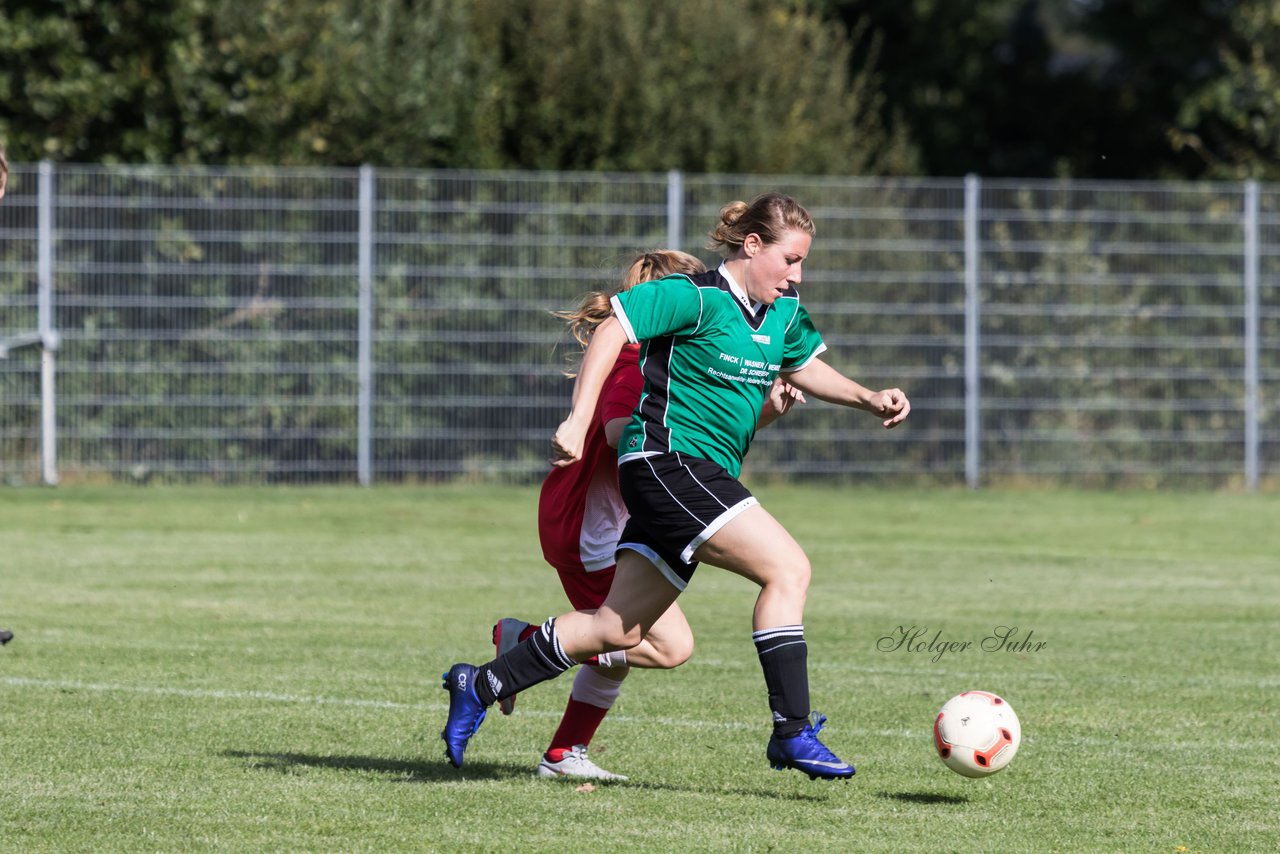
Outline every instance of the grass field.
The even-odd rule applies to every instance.
[[[721,571],[703,567],[681,600],[699,641],[692,661],[674,673],[636,672],[593,746],[593,758],[633,780],[591,789],[531,776],[568,693],[568,677],[522,694],[515,716],[492,715],[473,741],[462,771],[447,766],[438,737],[446,708],[439,675],[452,661],[487,659],[489,624],[508,613],[533,621],[565,609],[558,583],[536,548],[533,489],[441,488],[0,490],[0,624],[17,635],[0,653],[0,842],[5,851],[710,851],[1272,851],[1280,849],[1276,788],[1280,773],[1280,496],[1203,493],[965,492],[759,488],[759,495],[808,549],[815,569],[806,618],[815,706],[830,717],[824,739],[860,769],[852,783],[820,783],[766,766],[768,711],[749,632],[753,587]],[[951,695],[974,687],[1004,694],[1021,716],[1025,739],[1011,768],[984,781],[956,777],[933,756],[930,729],[935,710]],[[880,641],[915,629],[975,646],[940,656]],[[1043,647],[985,652],[980,643],[1002,625]]]

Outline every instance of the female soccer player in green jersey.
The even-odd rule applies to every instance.
[[[763,670],[774,727],[765,753],[774,769],[794,768],[814,778],[848,778],[855,770],[816,738],[825,719],[810,710],[803,612],[811,571],[805,552],[737,479],[765,396],[778,374],[806,395],[873,413],[887,429],[898,426],[911,410],[906,394],[896,388],[874,392],[841,374],[817,358],[826,348],[795,291],[815,230],[808,212],[790,197],[774,193],[725,206],[710,241],[725,259],[718,269],[700,275],[671,277],[638,286],[613,298],[614,317],[598,327],[586,352],[575,388],[571,413],[552,439],[558,466],[575,464],[601,387],[624,342],[641,343],[642,398],[619,442],[619,486],[631,516],[619,542],[615,577],[603,605],[593,612],[577,611],[550,619],[518,646],[484,665],[456,664],[444,675],[451,706],[443,735],[450,764],[461,768],[466,747],[493,703],[553,677],[592,655],[635,647],[686,586],[700,561],[724,568],[756,583],[760,588],[753,615],[753,637]]]

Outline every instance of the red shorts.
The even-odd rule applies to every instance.
[[[616,567],[610,566],[603,569],[589,572],[580,567],[572,569],[557,567],[562,585],[573,607],[577,610],[595,610],[602,605],[611,587]]]

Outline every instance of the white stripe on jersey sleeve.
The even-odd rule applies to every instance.
[[[615,316],[620,322],[629,343],[636,344],[640,343],[617,295],[615,295],[609,299]]]

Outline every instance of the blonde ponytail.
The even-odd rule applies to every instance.
[[[706,266],[694,256],[675,250],[657,250],[639,254],[629,266],[617,289],[610,291],[593,291],[585,295],[576,309],[552,312],[553,316],[565,322],[569,333],[584,350],[597,327],[614,314],[609,300],[615,294],[628,290],[636,284],[682,273],[690,275],[706,272]],[[581,358],[578,354],[570,358],[576,362]],[[576,370],[565,374],[572,377],[576,374]]]

